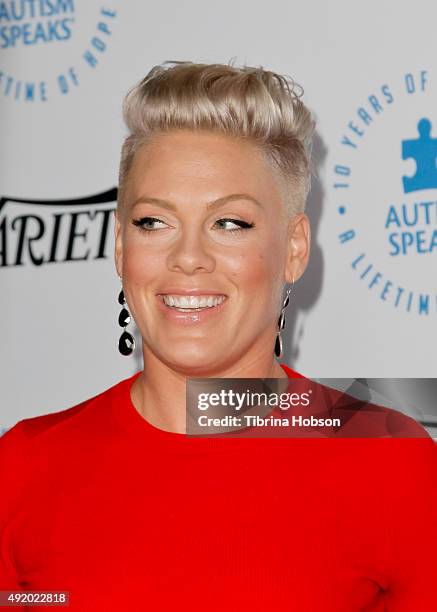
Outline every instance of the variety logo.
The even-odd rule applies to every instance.
[[[116,187],[92,196],[71,200],[27,200],[10,197],[0,198],[0,267],[13,267],[27,265],[41,266],[48,264],[93,260],[106,258],[107,236],[115,206],[108,207],[107,204],[115,202],[117,198]]]
[[[437,120],[428,71],[423,70],[416,74],[408,73],[391,85],[384,84],[370,94],[356,112],[355,118],[349,122],[340,142],[341,153],[334,167],[334,180],[333,185],[340,228],[338,238],[351,270],[358,280],[381,301],[411,314],[426,315],[437,314],[437,292],[435,272],[437,245],[437,138],[432,129]]]
[[[111,8],[94,5],[95,0],[82,4],[80,11],[73,0],[0,0],[0,48],[2,52],[2,62],[4,66],[18,66],[16,70],[0,69],[0,89],[5,96],[18,101],[35,102],[45,102],[57,94],[68,94],[80,84],[82,70],[93,70],[98,66],[110,43],[117,12]],[[23,70],[32,74],[30,78],[24,78]]]

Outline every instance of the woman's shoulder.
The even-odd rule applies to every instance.
[[[74,431],[79,431],[85,436],[87,431],[103,425],[102,417],[106,416],[112,404],[120,399],[121,395],[129,383],[137,374],[118,382],[101,392],[73,406],[56,411],[22,419],[0,436],[0,457],[23,448],[23,446],[42,439],[46,440],[52,436],[59,436],[63,437]]]
[[[432,440],[431,436],[423,426],[412,417],[399,410],[380,405],[358,398],[346,391],[341,391],[326,385],[316,380],[309,379],[284,364],[280,364],[290,379],[298,379],[291,383],[301,390],[305,384],[311,385],[312,399],[312,407],[308,410],[309,416],[312,411],[320,416],[326,413],[332,419],[336,418],[340,423],[340,427],[325,430],[326,436],[336,438],[404,438]]]

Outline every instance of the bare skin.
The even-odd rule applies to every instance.
[[[238,378],[287,378],[273,354],[284,283],[296,281],[303,273],[309,258],[310,232],[308,218],[303,214],[287,217],[279,184],[274,172],[253,144],[219,134],[179,130],[160,135],[137,152],[131,168],[122,208],[115,213],[115,259],[117,272],[122,279],[126,300],[143,339],[144,370],[131,387],[132,403],[149,423],[168,432],[185,433],[185,397],[186,379],[191,377]],[[212,290],[227,297],[221,308],[205,319],[184,324],[168,317],[160,295],[178,293],[178,289],[199,290],[208,296]]]

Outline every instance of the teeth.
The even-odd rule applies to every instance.
[[[172,307],[186,309],[196,309],[216,306],[222,303],[225,299],[225,295],[203,296],[189,296],[163,295],[162,297],[165,304]]]

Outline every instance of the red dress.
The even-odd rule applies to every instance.
[[[437,447],[431,438],[365,439],[192,438],[154,428],[137,412],[130,399],[130,388],[138,373],[88,401],[64,411],[22,420],[0,438],[0,590],[69,591],[69,611],[211,611],[430,612],[437,609]],[[298,375],[283,365],[290,378]]]

